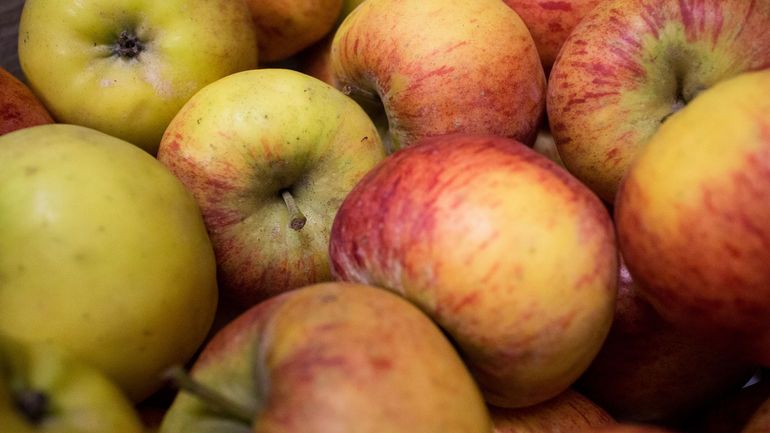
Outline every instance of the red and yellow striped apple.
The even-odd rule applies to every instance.
[[[456,132],[493,134],[513,138],[532,145],[544,114],[545,77],[534,42],[527,28],[516,13],[499,0],[367,0],[352,11],[336,31],[331,50],[331,66],[335,85],[365,106],[374,118],[387,117],[388,133],[383,138],[392,150],[406,146],[423,137]]]
[[[670,115],[692,101],[699,93],[721,81],[743,72],[770,68],[770,3],[766,0],[609,0],[598,5],[578,25],[565,43],[549,77],[547,103],[550,126],[561,156],[567,168],[607,202],[614,202],[618,185],[634,158]]]
[[[23,128],[43,124],[49,124],[54,122],[52,118],[45,107],[41,102],[34,94],[29,87],[9,72],[4,68],[0,67],[0,135]]]
[[[603,202],[565,170],[527,146],[507,138],[488,135],[453,134],[424,139],[393,154],[367,174],[345,199],[334,220],[330,243],[333,272],[336,278],[384,287],[403,295],[426,312],[454,339],[490,404],[503,407],[522,407],[542,402],[561,393],[588,367],[610,329],[616,296],[617,254],[612,223]]]
[[[479,389],[452,345],[432,321],[407,301],[385,290],[346,283],[329,282],[303,287],[271,298],[249,309],[217,333],[204,349],[192,369],[192,381],[209,390],[216,399],[182,391],[176,398],[161,424],[160,433],[219,433],[223,432],[262,433],[384,433],[399,432],[422,433],[490,433],[490,417]],[[228,411],[217,411],[214,402],[227,402]]]

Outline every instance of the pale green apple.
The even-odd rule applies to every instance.
[[[26,0],[19,26],[19,61],[30,85],[59,122],[87,126],[124,139],[154,154],[165,128],[178,109],[200,88],[217,79],[235,72],[257,67],[257,46],[255,29],[248,9],[243,1],[171,0]]]
[[[331,86],[307,75],[289,69],[260,69],[231,75],[209,85],[196,94],[171,122],[161,143],[157,158],[180,178],[199,203],[216,253],[222,293],[245,307],[272,295],[308,284],[332,279],[328,259],[328,245],[332,222],[338,207],[346,195],[365,174],[385,157],[385,149],[371,120],[355,102]]]
[[[56,342],[101,369],[136,401],[148,395],[162,383],[161,372],[172,364],[186,361],[203,341],[214,318],[218,296],[213,252],[197,205],[181,183],[153,157],[129,143],[85,127],[61,124],[36,126],[0,136],[0,248],[0,331],[22,339]]]
[[[143,428],[137,413],[131,403],[121,390],[98,370],[75,357],[69,352],[54,344],[25,342],[0,335],[0,430],[4,433],[104,433],[108,432],[125,433],[141,433]]]

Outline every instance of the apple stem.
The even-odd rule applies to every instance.
[[[251,425],[254,417],[254,410],[235,401],[218,392],[218,391],[194,379],[180,366],[173,366],[167,370],[166,375],[180,390],[190,393],[207,404],[211,408],[246,424]]]
[[[288,209],[291,218],[290,225],[291,228],[297,231],[301,230],[305,225],[307,219],[301,211],[297,205],[291,193],[287,190],[283,190],[281,194],[284,201]]]

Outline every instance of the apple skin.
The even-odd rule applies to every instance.
[[[198,206],[180,182],[157,160],[132,144],[91,129],[74,125],[52,124],[21,129],[0,137],[0,250],[0,331],[26,341],[48,341],[57,343],[104,372],[135,401],[145,398],[162,384],[161,372],[173,364],[187,362],[203,341],[214,318],[218,297],[214,254]]]
[[[256,67],[258,52],[254,26],[248,8],[242,1],[180,0],[83,0],[74,2],[67,0],[27,0],[19,24],[19,60],[29,85],[57,121],[90,127],[133,143],[154,155],[166,126],[183,104],[201,87],[231,73]],[[135,57],[117,55],[115,47],[124,31],[137,37],[142,48]]]
[[[101,433],[106,432],[143,433],[142,425],[132,404],[119,388],[98,370],[77,358],[73,354],[54,344],[39,342],[25,342],[0,334],[0,424],[4,433],[30,433],[39,432],[62,433]],[[44,403],[34,409],[35,413],[28,414],[18,404],[24,393],[32,393],[43,398]]]
[[[598,427],[593,429],[589,429],[581,432],[582,433],[676,433],[671,430],[660,426],[649,424],[630,424],[622,423],[611,425]]]
[[[534,140],[544,114],[545,76],[531,35],[517,14],[499,0],[367,0],[351,12],[336,31],[331,49],[331,64],[335,85],[375,113],[381,109],[387,117],[389,135],[383,138],[393,150],[408,146],[423,137],[453,133],[482,133],[510,137],[531,145]]]
[[[703,90],[738,73],[770,68],[770,33],[766,30],[770,15],[770,2],[748,0],[700,1],[653,0],[611,0],[599,4],[579,23],[563,46],[549,77],[547,103],[550,126],[561,156],[569,170],[610,204],[615,198],[617,188],[629,165],[670,114],[690,102]]]
[[[765,433],[770,431],[770,397],[761,404],[748,420],[746,424],[740,433]]]
[[[29,87],[9,72],[4,68],[0,67],[0,136],[18,129],[44,124],[49,124],[54,122],[47,110],[36,96],[32,92]]]
[[[406,297],[429,315],[454,339],[490,404],[502,407],[522,407],[542,402],[563,392],[587,367],[599,349],[610,328],[616,296],[617,254],[613,229],[609,214],[599,199],[562,168],[525,145],[503,137],[486,135],[452,134],[422,140],[389,156],[353,189],[340,207],[333,225],[329,249],[335,278],[387,288]]]
[[[542,0],[504,0],[504,2],[518,13],[527,26],[535,42],[542,63],[547,76],[551,69],[559,51],[571,32],[584,16],[603,0],[570,0],[564,1]]]
[[[298,433],[334,432],[341,433],[409,432],[414,433],[487,433],[491,431],[490,417],[478,388],[452,345],[433,322],[409,302],[385,290],[348,283],[328,282],[304,287],[271,298],[249,309],[225,327],[209,342],[192,368],[193,378],[232,399],[254,408],[254,420],[251,426],[205,409],[205,404],[194,395],[180,392],[164,419],[159,433],[249,432]]]
[[[639,284],[640,293],[666,320],[683,330],[712,342],[728,341],[736,345],[749,362],[770,366],[770,270],[770,224],[770,119],[770,101],[765,97],[770,91],[770,70],[743,74],[715,85],[667,121],[647,144],[630,169],[619,191],[615,209],[615,219],[621,250],[629,270]]]
[[[525,408],[513,409],[506,409],[495,407],[490,407],[493,424],[493,433],[564,433],[581,431],[588,428],[614,424],[615,420],[602,408],[575,390],[569,388],[560,395],[539,404]]]
[[[604,408],[617,419],[640,422],[679,422],[702,408],[704,404],[732,391],[736,391],[750,379],[756,368],[746,362],[727,345],[717,345],[713,340],[695,339],[689,334],[667,323],[641,296],[634,280],[621,260],[617,302],[612,328],[602,348],[590,366],[574,386],[587,397]]]
[[[334,215],[345,196],[365,173],[385,157],[385,150],[371,120],[357,104],[334,88],[312,77],[287,69],[261,69],[233,74],[207,86],[191,98],[169,125],[160,145],[158,159],[180,178],[199,203],[216,253],[221,293],[247,307],[278,293],[317,282],[331,280],[328,252],[328,241]],[[290,215],[281,196],[282,190],[290,190],[308,222],[300,231],[289,227]]]
[[[266,63],[285,60],[317,42],[332,31],[335,27],[343,5],[343,0],[246,0],[256,29],[260,61]]]

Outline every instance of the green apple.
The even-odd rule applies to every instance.
[[[21,81],[5,69],[0,66],[0,135],[19,129],[36,125],[53,123],[53,120],[47,110],[26,84]]]
[[[639,284],[640,295],[650,302],[665,320],[696,338],[706,339],[713,345],[721,340],[731,343],[752,363],[770,366],[770,266],[770,115],[770,70],[742,74],[720,83],[705,91],[689,105],[671,117],[649,141],[631,166],[621,185],[616,199],[615,218],[620,247],[630,273]]]
[[[331,86],[307,75],[289,69],[261,69],[230,75],[204,88],[187,103],[169,125],[159,149],[158,159],[180,178],[199,203],[216,253],[222,293],[245,307],[277,293],[312,283],[331,279],[328,257],[328,244],[332,221],[340,203],[362,176],[385,157],[385,150],[371,120],[355,102]]]
[[[103,433],[107,432],[132,433],[142,433],[143,427],[132,404],[119,388],[98,370],[75,357],[57,345],[39,342],[24,342],[2,335],[0,339],[0,429],[4,433]]]
[[[192,368],[192,379],[181,380],[185,386],[171,406],[160,428],[160,433],[459,433],[491,433],[491,421],[479,389],[452,345],[436,325],[417,308],[399,296],[380,289],[348,283],[330,282],[303,287],[271,298],[249,309],[217,333],[204,349]]]
[[[59,122],[77,124],[93,128],[133,143],[154,154],[167,124],[187,99],[203,86],[231,73],[257,67],[257,45],[254,26],[244,1],[177,0],[26,0],[19,26],[19,61],[30,85]]]
[[[549,76],[547,102],[548,116],[552,132],[566,167],[608,203],[613,203],[620,181],[639,152],[671,114],[694,100],[699,93],[719,82],[743,72],[770,68],[770,2],[749,0],[692,1],[672,0],[609,0],[600,3],[581,20],[564,44]]]
[[[62,124],[27,127],[0,137],[0,261],[0,331],[27,340],[56,342],[103,371],[135,401],[147,396],[162,383],[161,372],[170,365],[188,360],[205,338],[214,317],[218,295],[213,251],[197,204],[184,187],[160,162],[134,145],[89,128]]]

